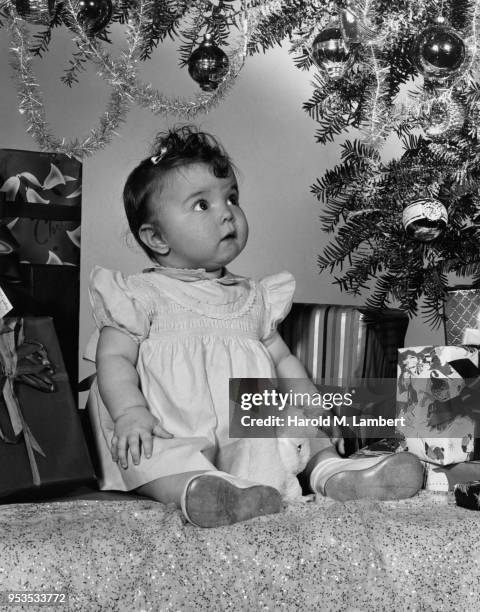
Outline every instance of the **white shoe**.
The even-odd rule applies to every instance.
[[[381,500],[391,500],[408,498],[416,494],[422,488],[424,477],[424,469],[419,459],[413,454],[406,452],[370,457],[345,458],[328,456],[317,464],[310,474],[310,484],[314,492],[339,501],[346,501],[355,499],[370,498]]]

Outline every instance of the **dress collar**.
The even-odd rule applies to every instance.
[[[157,265],[143,270],[144,273],[160,273],[171,278],[186,282],[209,281],[217,282],[221,284],[228,285],[237,284],[242,278],[234,275],[225,268],[224,267],[222,276],[218,278],[212,278],[208,276],[206,269],[202,268],[196,269],[177,268]]]

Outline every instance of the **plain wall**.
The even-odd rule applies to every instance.
[[[194,121],[220,139],[240,169],[240,197],[250,225],[250,237],[245,251],[229,266],[232,271],[257,278],[286,269],[292,272],[297,280],[296,301],[363,305],[367,295],[357,298],[341,293],[328,272],[319,275],[316,258],[328,241],[320,226],[321,206],[310,192],[310,186],[328,169],[339,163],[339,140],[326,146],[315,143],[314,135],[316,124],[302,109],[302,105],[312,94],[313,68],[308,74],[296,68],[286,46],[249,58],[237,81],[223,101],[207,115],[198,116]],[[139,107],[135,106],[109,146],[84,160],[83,170],[80,347],[84,347],[93,327],[87,293],[88,276],[94,264],[131,273],[146,267],[148,261],[126,236],[126,228],[120,195],[127,174],[148,152],[155,132],[185,120],[174,117],[158,117]],[[108,97],[108,88],[96,75],[92,65],[82,74],[80,83],[70,90],[58,80],[68,62],[72,47],[68,30],[61,28],[56,30],[50,52],[35,63],[41,88],[44,93],[46,114],[54,134],[69,139],[85,135],[96,124]],[[8,58],[9,36],[4,28],[0,33],[0,102],[1,148],[39,150],[36,144],[25,132],[25,125],[18,111],[16,93]],[[170,96],[193,96],[200,90],[185,70],[179,69],[176,44],[169,43],[156,50],[153,59],[141,66],[142,78]],[[444,343],[443,331],[430,329],[420,318],[410,321],[406,345]],[[384,155],[390,157],[401,154],[399,144],[393,140],[384,148]],[[118,51],[123,32],[118,27],[114,32],[113,56]],[[81,374],[89,373],[90,369],[83,364]]]

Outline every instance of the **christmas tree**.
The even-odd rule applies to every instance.
[[[472,277],[474,283],[480,283],[479,235],[479,155],[477,127],[480,116],[479,52],[480,0],[270,0],[116,0],[62,0],[3,0],[0,4],[0,26],[10,28],[19,95],[19,107],[27,122],[29,131],[42,149],[87,156],[107,144],[133,101],[157,114],[190,118],[208,111],[226,94],[248,57],[288,41],[293,60],[300,70],[314,70],[313,94],[303,107],[315,122],[315,138],[320,145],[358,128],[359,136],[342,144],[341,162],[310,187],[321,203],[323,231],[333,233],[332,241],[319,257],[320,270],[331,270],[342,290],[355,294],[371,290],[367,304],[381,309],[394,300],[411,315],[416,313],[422,299],[431,324],[439,323],[449,273]],[[85,61],[94,61],[99,73],[112,87],[111,99],[98,127],[91,130],[86,139],[68,143],[49,134],[40,94],[31,66],[33,56],[45,57],[54,28],[65,25],[71,29],[76,47],[62,80],[69,86],[75,85]],[[187,70],[203,91],[188,101],[169,98],[136,78],[138,62],[150,60],[154,50],[168,38],[178,41],[179,65]],[[128,48],[116,59],[107,54],[111,24],[124,24]],[[384,163],[381,154],[382,143],[392,134],[404,145],[401,157]],[[35,24],[38,31],[29,38],[26,25]]]
[[[370,280],[376,281],[366,304],[382,309],[393,299],[409,314],[414,315],[422,298],[427,319],[435,326],[440,320],[449,273],[473,277],[473,284],[480,282],[479,217],[479,171],[480,151],[477,135],[480,89],[477,79],[477,50],[478,2],[424,3],[416,8],[408,2],[371,2],[365,22],[374,33],[368,44],[359,43],[354,66],[339,79],[331,80],[319,74],[313,96],[305,105],[305,110],[320,124],[315,136],[322,144],[351,126],[360,128],[363,138],[343,143],[340,164],[318,179],[311,189],[325,208],[321,217],[324,231],[334,234],[333,240],[319,257],[320,270],[340,271],[335,280],[343,290],[356,295],[371,287]],[[378,145],[391,133],[396,134],[404,147],[400,158],[383,163]],[[399,102],[399,93],[405,84],[409,85],[408,97]]]

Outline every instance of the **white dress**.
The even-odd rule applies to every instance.
[[[205,272],[156,267],[125,278],[121,273],[97,267],[92,273],[89,292],[95,321],[99,330],[105,326],[112,326],[129,335],[139,346],[137,369],[142,390],[150,410],[173,437],[169,439],[154,438],[152,458],[146,459],[143,454],[139,465],[121,469],[111,459],[110,444],[113,433],[113,423],[94,382],[89,399],[89,408],[101,465],[100,484],[102,489],[130,490],[163,476],[198,470],[229,469],[228,460],[221,458],[235,456],[228,449],[234,442],[229,436],[229,378],[275,378],[274,364],[263,342],[276,331],[277,324],[290,312],[295,286],[294,278],[288,271],[269,276],[258,282],[226,272],[220,279],[205,279]],[[86,357],[94,357],[94,342],[89,344]]]

